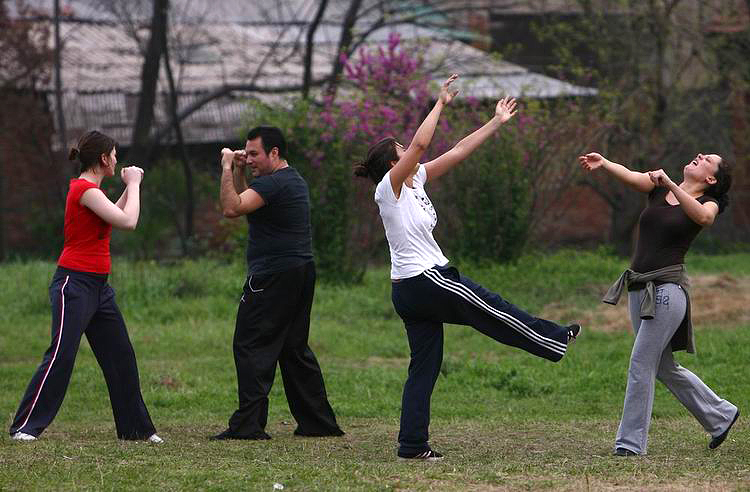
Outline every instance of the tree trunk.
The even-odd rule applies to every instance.
[[[179,119],[177,114],[178,104],[178,97],[171,68],[168,43],[167,28],[163,30],[162,45],[165,66],[169,88],[170,99],[169,104],[170,117],[176,137],[185,180],[185,190],[186,196],[184,226],[183,232],[180,237],[183,255],[188,256],[190,247],[189,246],[193,235],[194,221],[194,211],[195,207],[193,175],[189,157],[186,148]]]
[[[304,71],[302,93],[302,97],[306,100],[309,96],[309,91],[312,79],[312,63],[313,55],[314,35],[326,9],[328,0],[320,0],[318,10],[308,29],[306,39],[306,49],[304,59]]]
[[[54,0],[54,72],[55,94],[56,116],[58,127],[59,141],[62,154],[66,155],[68,148],[65,119],[62,104],[61,52],[62,49],[60,35],[60,0]],[[73,171],[72,166],[69,166],[71,176]]]
[[[163,49],[162,39],[165,35],[167,27],[167,18],[168,0],[154,0],[150,36],[141,74],[141,85],[136,118],[133,129],[131,148],[127,157],[129,161],[142,167],[148,167],[147,160],[151,150],[151,144],[149,136],[153,121],[160,61]]]
[[[356,21],[356,17],[361,6],[363,0],[351,0],[350,4],[343,21],[341,35],[335,59],[327,92],[331,98],[335,95],[341,74],[343,70],[344,64],[342,56],[347,55],[353,38],[353,27]]]

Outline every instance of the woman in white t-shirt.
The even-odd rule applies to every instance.
[[[437,214],[424,189],[425,184],[440,177],[466,158],[483,142],[516,113],[516,100],[506,97],[497,103],[495,114],[487,123],[463,139],[446,153],[423,165],[418,161],[430,143],[442,109],[453,100],[457,93],[449,88],[458,75],[453,74],[442,86],[438,100],[406,148],[390,137],[382,140],[371,147],[364,163],[356,166],[355,175],[372,179],[377,185],[375,196],[388,240],[391,258],[392,300],[396,311],[404,322],[411,352],[408,376],[403,392],[398,454],[400,458],[432,461],[442,459],[442,455],[432,450],[428,442],[430,399],[442,363],[443,347],[443,323],[469,325],[499,342],[523,349],[535,355],[554,361],[560,360],[566,351],[568,343],[579,334],[580,326],[576,324],[565,327],[546,320],[534,317],[462,275],[450,265],[432,236],[432,231],[437,222]]]

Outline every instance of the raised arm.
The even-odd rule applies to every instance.
[[[589,153],[579,157],[579,162],[584,169],[588,171],[593,171],[600,168],[604,169],[620,181],[636,191],[647,193],[654,189],[654,184],[650,178],[648,173],[643,173],[630,170],[626,167],[608,160],[597,153]]]
[[[255,191],[247,186],[244,180],[244,173],[241,179],[237,177],[234,170],[233,161],[243,151],[233,151],[225,147],[222,151],[222,171],[220,187],[220,203],[222,208],[222,212],[225,217],[232,218],[238,217],[252,212],[265,205],[263,198]],[[245,189],[239,192],[235,184],[237,180],[244,184]]]
[[[141,168],[133,166],[121,169],[121,178],[126,184],[126,189],[118,203],[125,197],[123,208],[110,201],[99,188],[92,188],[85,191],[81,196],[80,203],[91,210],[104,221],[119,229],[134,230],[138,221],[140,209],[139,188],[144,173]]]
[[[244,150],[234,152],[235,154],[232,165],[234,187],[238,194],[243,192],[248,188],[245,171],[246,169],[246,155]]]
[[[711,225],[714,221],[719,209],[718,205],[712,201],[701,203],[678,185],[674,183],[662,169],[658,169],[647,173],[654,186],[659,186],[664,187],[671,191],[688,217],[698,224],[705,227]]]
[[[516,114],[516,103],[515,99],[507,97],[499,100],[496,106],[495,115],[484,125],[457,143],[452,149],[435,159],[425,164],[425,168],[428,181],[436,179],[446,173],[469,156],[483,142],[513,116]]]
[[[411,142],[394,167],[390,170],[390,179],[392,188],[397,198],[400,194],[400,190],[404,182],[412,172],[422,155],[429,145],[433,136],[437,122],[444,106],[450,103],[459,91],[450,91],[450,85],[459,76],[453,73],[446,81],[441,88],[440,94],[437,102],[416,132]]]

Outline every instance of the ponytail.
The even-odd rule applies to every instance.
[[[396,151],[396,139],[392,137],[387,137],[382,139],[369,148],[366,160],[357,164],[353,168],[354,176],[369,178],[376,184],[380,182],[391,167],[391,163],[398,160],[398,155]]]
[[[100,163],[100,157],[104,154],[110,154],[117,144],[116,140],[98,131],[94,130],[86,133],[79,139],[77,147],[71,148],[69,155],[69,160],[73,160],[78,159],[80,163],[80,173],[93,168]]]

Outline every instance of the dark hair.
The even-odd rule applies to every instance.
[[[116,140],[98,131],[94,130],[88,132],[80,137],[77,146],[71,149],[69,155],[69,160],[75,160],[77,157],[80,162],[80,173],[93,168],[100,163],[100,158],[102,154],[110,154],[117,144]]]
[[[364,162],[355,165],[354,170],[354,175],[360,177],[368,177],[376,184],[380,182],[391,167],[391,162],[399,160],[396,150],[396,139],[392,137],[386,137],[371,146]]]
[[[287,149],[287,145],[284,136],[279,128],[271,126],[258,126],[248,131],[247,140],[253,140],[260,137],[262,145],[266,154],[269,154],[275,146],[278,150],[278,154],[281,159],[286,159]]]
[[[704,194],[714,198],[718,201],[719,213],[722,213],[729,203],[729,198],[728,193],[732,183],[731,169],[732,167],[728,161],[722,157],[716,172],[714,175],[716,182],[708,187],[704,192]]]

